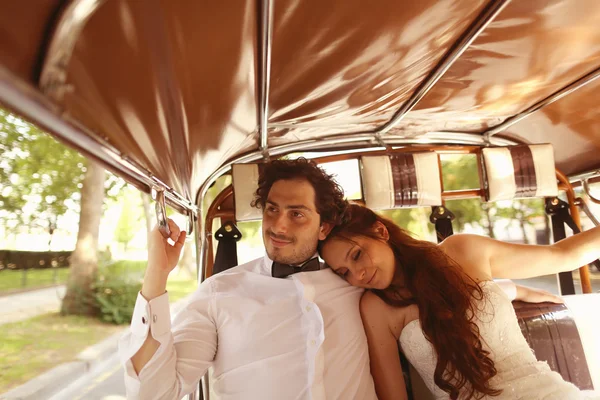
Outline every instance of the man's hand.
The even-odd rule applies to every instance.
[[[565,301],[560,297],[541,289],[534,288],[518,285],[516,285],[517,292],[516,299],[522,301],[532,303],[536,303],[549,302],[561,304]]]
[[[174,269],[178,262],[186,237],[186,232],[180,230],[178,226],[170,219],[167,220],[171,234],[170,238],[174,243],[173,245],[169,244],[167,239],[162,236],[158,229],[158,224],[153,228],[149,235],[148,252],[148,269],[152,268],[161,271],[168,273]]]
[[[168,219],[168,225],[171,232],[170,238],[174,243],[172,246],[167,239],[163,237],[156,225],[149,234],[148,251],[148,263],[142,288],[142,294],[148,301],[165,293],[167,279],[170,272],[174,269],[178,262],[186,237],[186,232],[180,230],[178,226],[170,219]]]

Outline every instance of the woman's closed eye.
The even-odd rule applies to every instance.
[[[353,260],[357,262],[360,257],[362,253],[362,250],[358,249],[353,255]]]

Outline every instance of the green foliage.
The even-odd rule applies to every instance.
[[[130,323],[138,293],[141,289],[144,274],[147,263],[143,261],[131,261],[123,260],[100,268],[96,277],[94,285],[94,297],[99,317],[102,321],[115,324],[126,324]],[[167,285],[170,303],[172,303],[192,293],[197,287],[197,282],[193,279],[185,279],[175,276],[170,276]]]
[[[79,192],[85,171],[85,159],[75,151],[66,147],[31,124],[20,119],[4,110],[0,109],[0,200],[1,218],[12,221],[12,226],[23,224],[42,226],[52,232],[56,225],[57,219],[69,209],[78,210]]]
[[[98,303],[100,315],[101,319],[106,322],[118,324],[125,324],[130,322],[132,317],[135,303],[138,293],[141,289],[141,282],[136,283],[123,281],[115,279],[98,281],[94,284],[95,293],[95,298]]]
[[[110,265],[101,267],[99,270],[93,285],[94,296],[100,317],[103,321],[116,324],[125,324],[130,322],[138,292],[141,290],[143,273],[146,263],[140,262],[121,261]]]
[[[533,198],[535,199],[527,199],[515,200],[507,205],[503,205],[503,203],[496,203],[496,215],[498,218],[502,218],[522,221],[527,224],[532,224],[534,219],[545,216],[545,205],[543,199]]]
[[[472,154],[466,154],[462,155],[441,155],[442,171],[442,177],[445,190],[460,190],[480,188],[479,173],[477,157]],[[453,212],[456,218],[453,222],[455,232],[461,232],[464,228],[466,224],[474,224],[482,226],[487,226],[482,221],[484,218],[482,204],[479,199],[451,200],[445,203],[449,210]]]
[[[477,158],[474,154],[464,154],[457,155],[454,154],[450,155],[441,155],[442,173],[442,178],[445,190],[456,190],[480,188]]]
[[[115,240],[123,246],[125,250],[126,250],[129,243],[140,229],[140,224],[142,217],[142,210],[139,195],[136,189],[126,186],[121,195],[121,212],[117,224],[115,232]]]
[[[429,216],[430,208],[411,208],[409,209],[400,209],[379,211],[379,214],[391,220],[403,229],[407,231],[415,237],[423,240],[427,240],[430,234],[435,228],[433,224],[429,223]]]

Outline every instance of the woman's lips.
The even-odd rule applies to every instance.
[[[378,271],[375,271],[370,279],[367,283],[367,285],[371,284],[371,283],[373,280],[377,272]]]

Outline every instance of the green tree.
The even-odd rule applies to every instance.
[[[96,313],[93,284],[98,265],[98,241],[100,222],[102,214],[105,192],[106,171],[96,162],[88,161],[84,180],[82,184],[81,197],[81,207],[78,236],[75,249],[71,257],[70,273],[67,285],[67,290],[61,306],[61,313],[68,314],[90,315]]]
[[[442,177],[445,190],[460,190],[480,188],[478,161],[476,155],[467,154],[463,155],[442,155]],[[445,202],[448,209],[453,212],[456,217],[453,223],[455,231],[460,232],[463,230],[466,224],[473,224],[481,226],[487,229],[490,237],[494,237],[493,228],[493,213],[489,204],[482,203],[480,199],[465,199],[463,200],[454,200]]]
[[[512,201],[510,205],[504,206],[500,206],[502,203],[496,205],[496,213],[497,217],[507,219],[512,221],[514,220],[518,221],[523,237],[524,243],[529,245],[529,240],[526,233],[526,226],[534,226],[536,220],[539,221],[540,217],[546,218],[543,199],[523,199]],[[546,219],[544,229],[549,239],[549,227]]]
[[[0,108],[0,207],[1,211],[0,216],[8,229],[24,225],[42,227],[47,230],[51,240],[59,218],[70,209],[77,212],[79,207],[79,192],[84,176],[85,159],[75,151],[66,147],[31,124]]]

